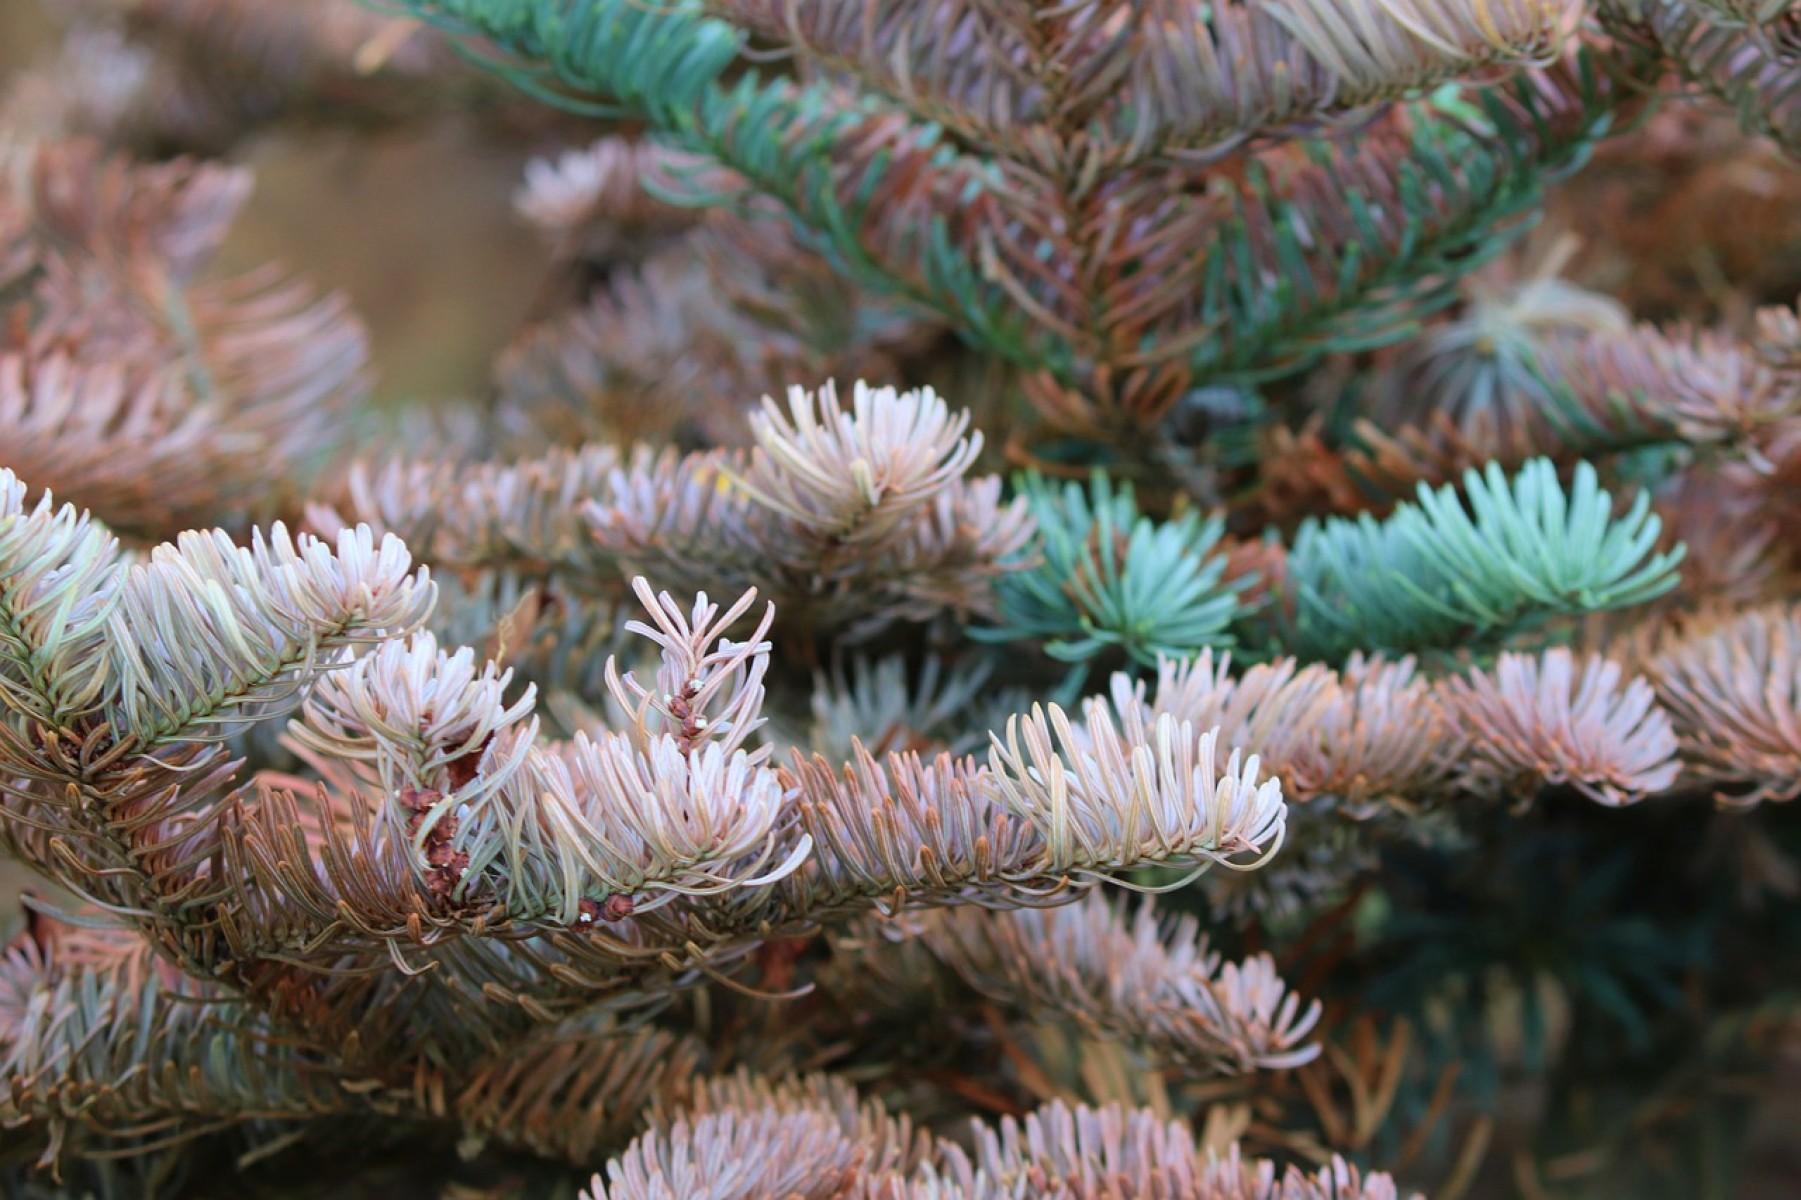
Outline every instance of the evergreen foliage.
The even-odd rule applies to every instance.
[[[0,959],[0,1187],[28,1197],[411,1194],[614,1200],[1342,1200],[1723,1196],[1748,1177],[1754,1112],[1778,1123],[1801,1017],[1801,315],[1801,6],[1773,0],[352,0],[48,0],[66,41],[0,88],[0,854],[52,890],[26,890]],[[511,162],[514,215],[543,241],[532,316],[467,403],[376,393],[369,334],[343,298],[271,267],[225,276],[258,147],[313,147],[320,133],[451,132],[482,178]]]
[[[1368,514],[1304,524],[1286,561],[1295,596],[1295,653],[1334,661],[1360,649],[1401,653],[1491,643],[1524,633],[1549,619],[1644,604],[1675,587],[1682,550],[1656,551],[1661,525],[1642,491],[1627,511],[1619,514],[1590,464],[1580,463],[1567,493],[1548,459],[1528,461],[1510,480],[1495,463],[1463,474],[1462,487],[1419,487],[1416,502],[1403,504],[1380,522]]]
[[[1105,474],[1096,473],[1086,490],[1074,482],[1058,487],[1033,474],[1016,483],[1028,504],[1039,535],[1032,548],[1040,561],[1026,571],[1008,574],[997,587],[998,629],[970,631],[984,639],[1037,642],[1052,658],[1079,663],[1115,646],[1139,664],[1154,666],[1160,658],[1187,659],[1207,648],[1231,645],[1230,626],[1238,611],[1237,588],[1225,582],[1226,559],[1216,552],[1224,522],[1190,511],[1161,524],[1139,514],[1129,484],[1115,489]]]

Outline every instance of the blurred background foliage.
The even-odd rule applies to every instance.
[[[544,148],[522,138],[511,146],[480,132],[453,110],[436,120],[365,129],[336,123],[286,124],[258,133],[237,147],[231,159],[256,171],[255,191],[217,260],[222,275],[279,261],[345,293],[370,329],[373,360],[379,364],[378,398],[467,397],[486,390],[495,357],[525,322],[552,263],[544,244],[516,216],[510,203],[526,162]],[[57,44],[58,27],[46,8],[33,0],[5,0],[0,5],[0,91],[11,75]]]

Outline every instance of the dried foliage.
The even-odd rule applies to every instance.
[[[1656,706],[1651,686],[1636,677],[1621,689],[1619,665],[1591,655],[1578,674],[1570,651],[1556,647],[1537,659],[1515,654],[1501,654],[1492,676],[1480,670],[1446,683],[1443,691],[1450,716],[1469,738],[1459,769],[1459,784],[1477,793],[1531,796],[1547,785],[1571,785],[1597,802],[1609,805],[1629,804],[1669,788],[1677,778],[1676,741],[1668,715]]]
[[[1801,695],[1795,674],[1801,627],[1792,608],[1752,609],[1730,620],[1668,636],[1647,665],[1660,700],[1674,715],[1687,767],[1699,779],[1711,784],[1749,784],[1742,801],[1787,800],[1801,793]]]

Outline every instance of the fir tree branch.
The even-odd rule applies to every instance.
[[[433,564],[463,569],[507,568],[563,580],[580,594],[618,597],[624,580],[637,573],[665,579],[684,591],[759,588],[775,601],[784,633],[809,640],[827,632],[867,637],[898,620],[924,621],[942,612],[980,612],[988,607],[994,576],[1020,567],[1030,524],[1024,503],[1003,501],[998,477],[967,478],[982,442],[962,435],[968,421],[928,389],[903,393],[856,383],[847,404],[830,384],[815,393],[791,388],[786,416],[772,404],[751,424],[756,445],[749,454],[618,452],[600,445],[499,467],[395,462],[376,472],[359,466],[350,477],[351,518],[403,534]],[[338,512],[318,506],[312,524],[327,531],[347,524]]]
[[[1031,549],[1041,561],[1025,570],[1002,576],[997,583],[998,627],[970,630],[979,640],[1035,642],[1054,658],[1079,663],[1115,646],[1139,664],[1155,664],[1161,657],[1186,658],[1207,647],[1230,645],[1229,627],[1238,610],[1238,593],[1252,581],[1225,580],[1226,559],[1215,552],[1224,524],[1218,517],[1206,521],[1191,509],[1162,524],[1140,515],[1129,486],[1115,491],[1103,473],[1095,473],[1087,490],[1072,482],[1057,488],[1035,475],[1023,476],[1018,486],[1032,512],[1038,535]]]
[[[890,0],[854,12],[811,0],[785,5],[765,0],[709,0],[707,10],[762,40],[787,47],[811,69],[855,78],[861,86],[985,149],[1053,171],[1070,168],[1045,152],[1047,144],[1080,142],[1110,171],[1152,156],[1217,152],[1224,146],[1351,111],[1498,63],[1537,63],[1551,56],[1569,26],[1569,5],[1539,1],[1426,5],[1406,0],[1366,0],[1348,11],[1322,3],[1225,3],[1207,9],[1185,0],[1043,12],[1028,5],[929,4]]]
[[[1479,274],[1471,280],[1472,301],[1459,318],[1430,329],[1374,382],[1373,423],[1360,421],[1344,469],[1367,480],[1404,478],[1409,455],[1421,461],[1410,483],[1451,479],[1444,466],[1455,461],[1459,470],[1494,458],[1510,468],[1539,455],[1567,459],[1671,442],[1713,446],[1757,460],[1759,442],[1775,427],[1801,410],[1801,377],[1783,364],[1793,309],[1772,307],[1759,310],[1754,340],[1682,324],[1632,324],[1622,308],[1611,300],[1542,274],[1497,286]]]
[[[1456,488],[1418,489],[1418,500],[1379,523],[1366,514],[1355,522],[1337,518],[1301,527],[1287,561],[1295,608],[1292,626],[1297,647],[1309,656],[1332,658],[1366,646],[1400,651],[1445,646],[1460,636],[1497,637],[1555,616],[1627,606],[1649,600],[1674,586],[1680,553],[1654,551],[1661,525],[1644,493],[1622,517],[1614,518],[1611,497],[1599,488],[1593,468],[1581,463],[1567,496],[1548,460],[1531,461],[1510,481],[1493,463],[1483,475],[1471,470],[1464,475],[1465,500]]]
[[[1791,156],[1801,154],[1801,82],[1796,62],[1797,33],[1793,13],[1784,6],[1698,0],[1602,0],[1595,9],[1602,27],[1628,45],[1637,45],[1663,58],[1687,81],[1732,107],[1744,130],[1771,138]]]
[[[541,1155],[579,1164],[594,1164],[638,1129],[651,1105],[686,1091],[692,1079],[699,1075],[704,1051],[694,1040],[647,1027],[613,1027],[602,1021],[582,1020],[549,1031],[507,1051],[472,1072],[450,1106],[467,1135],[525,1147]]]
[[[1126,383],[1128,397],[1104,404],[1142,424],[1161,417],[1191,375],[1283,373],[1335,345],[1366,344],[1392,336],[1414,306],[1443,301],[1447,279],[1479,260],[1478,248],[1497,246],[1496,230],[1536,200],[1542,180],[1577,160],[1604,128],[1611,100],[1591,76],[1576,82],[1535,76],[1488,109],[1476,128],[1447,132],[1445,114],[1422,109],[1406,123],[1417,128],[1335,153],[1343,163],[1270,180],[1256,172],[1241,193],[1201,194],[1193,169],[1138,168],[1107,174],[1105,186],[1076,194],[1060,180],[943,146],[934,128],[879,100],[747,74],[729,88],[714,82],[730,60],[727,28],[684,6],[650,15],[608,2],[565,13],[564,0],[464,0],[418,8],[482,33],[580,90],[618,97],[691,149],[733,168],[757,191],[780,200],[851,278],[940,312],[969,340],[1013,362],[1049,373],[1047,412],[1065,424],[1096,429],[1118,415],[1090,410],[1120,380],[1160,370],[1157,380]],[[1341,318],[1357,306],[1379,313],[1370,329],[1346,331]],[[672,87],[652,96],[651,45]],[[1356,206],[1360,189],[1389,200]],[[1187,249],[1211,240],[1219,246],[1199,257]],[[1332,245],[1352,246],[1342,255],[1320,256]]]
[[[1311,1176],[1292,1166],[1280,1178],[1273,1162],[1242,1159],[1235,1146],[1224,1156],[1201,1150],[1187,1124],[1166,1121],[1147,1110],[1049,1105],[1019,1121],[1007,1117],[997,1126],[975,1125],[973,1150],[914,1131],[873,1101],[858,1105],[854,1093],[823,1078],[776,1085],[745,1079],[713,1087],[686,1113],[658,1123],[594,1178],[585,1200],[674,1200],[675,1196],[722,1200],[745,1195],[857,1200],[1022,1200],[1027,1195],[1053,1200],[1098,1200],[1121,1193],[1226,1200],[1252,1195],[1264,1200],[1395,1200],[1399,1194],[1388,1175],[1364,1175],[1338,1158]]]
[[[1544,786],[1570,784],[1598,803],[1619,807],[1670,789],[1678,778],[1677,741],[1668,715],[1656,704],[1650,683],[1635,677],[1620,689],[1621,666],[1593,655],[1584,663],[1578,678],[1572,653],[1559,646],[1536,658],[1515,654],[1501,654],[1492,676],[1478,668],[1464,678],[1445,679],[1439,687],[1449,716],[1468,735],[1456,776],[1459,785],[1477,795],[1514,795],[1526,803]]]
[[[157,540],[192,527],[278,516],[339,444],[351,406],[366,389],[366,335],[340,296],[317,297],[309,287],[264,270],[221,282],[198,277],[249,191],[248,172],[186,162],[136,167],[80,144],[38,147],[0,181],[0,262],[15,259],[25,275],[20,338],[0,337],[0,431],[14,452],[7,463],[35,485],[77,499],[120,528]]]
[[[91,1153],[114,1141],[135,1152],[243,1122],[317,1117],[383,1106],[374,1095],[356,1096],[334,1064],[316,1050],[296,1043],[222,988],[184,976],[130,933],[57,930],[38,919],[44,942],[28,932],[0,960],[0,1066],[11,1087],[2,1107],[9,1122],[42,1123],[51,1133],[44,1161],[53,1161],[71,1141]]]
[[[218,845],[217,819],[239,767],[223,738],[251,723],[276,716],[294,693],[356,645],[392,635],[423,619],[433,596],[428,578],[412,576],[405,549],[391,539],[378,548],[366,529],[344,534],[334,552],[312,538],[292,540],[280,526],[241,549],[221,533],[193,534],[136,564],[111,566],[108,539],[69,509],[56,510],[48,499],[28,511],[22,485],[0,472],[0,572],[19,586],[9,589],[10,632],[19,639],[0,701],[8,709],[0,742],[7,778],[0,784],[29,816],[11,848],[28,854],[33,866],[94,901],[141,920],[161,948],[208,975],[210,935],[189,922],[231,886],[213,876],[207,862]]]
[[[1408,813],[1441,789],[1460,742],[1460,733],[1411,659],[1387,662],[1354,656],[1340,672],[1315,662],[1302,666],[1290,657],[1253,665],[1235,677],[1230,673],[1231,657],[1205,651],[1189,662],[1161,662],[1148,703],[1144,684],[1116,674],[1109,697],[1116,712],[1140,711],[1147,721],[1166,715],[1199,728],[1218,728],[1223,742],[1256,747],[1267,770],[1282,780],[1285,794],[1295,806],[1311,811],[1326,808],[1360,820],[1391,807]]]
[[[1645,667],[1661,702],[1672,714],[1681,745],[1685,776],[1708,786],[1751,785],[1748,792],[1728,791],[1721,797],[1749,805],[1764,800],[1787,800],[1801,794],[1801,649],[1801,619],[1791,606],[1756,609],[1662,639]]]
[[[1481,115],[1460,121],[1426,103],[1395,110],[1367,133],[1324,146],[1313,162],[1254,170],[1220,219],[1225,241],[1209,257],[1206,280],[1188,303],[1209,320],[1194,322],[1206,334],[1190,355],[1193,369],[1200,375],[1250,379],[1297,370],[1324,352],[1374,346],[1404,333],[1415,316],[1450,301],[1455,280],[1506,247],[1506,232],[1539,204],[1545,185],[1580,164],[1611,127],[1618,90],[1589,56],[1579,54],[1554,68],[1521,77],[1472,97]]]
[[[617,449],[602,443],[568,451],[554,450],[541,457],[507,465],[393,459],[377,467],[367,463],[353,465],[347,480],[349,518],[320,503],[309,508],[308,523],[329,537],[357,522],[402,538],[423,560],[450,570],[471,571],[506,568],[533,575],[559,575],[578,581],[607,577],[609,562],[596,554],[577,509],[585,497],[601,492],[621,461]]]
[[[1202,1076],[1295,1067],[1317,1055],[1318,1046],[1303,1043],[1321,1013],[1318,1002],[1305,1006],[1285,988],[1267,955],[1227,964],[1209,948],[1192,917],[1162,922],[1148,904],[1129,917],[1093,893],[1075,903],[1052,909],[997,913],[977,908],[938,912],[922,917],[921,936],[929,950],[984,996],[1031,1014],[1075,1022],[1087,1035],[1122,1041],[1140,1050],[1148,1060]]]

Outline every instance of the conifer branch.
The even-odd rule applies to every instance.
[[[915,1135],[905,1120],[891,1117],[876,1103],[859,1104],[853,1089],[831,1077],[815,1077],[773,1086],[746,1076],[714,1081],[698,1091],[688,1109],[666,1116],[605,1167],[606,1183],[596,1174],[585,1200],[675,1200],[676,1196],[723,1200],[742,1195],[825,1197],[858,1196],[860,1179],[906,1168],[926,1153],[925,1134]]]
[[[1468,634],[1493,637],[1551,617],[1643,603],[1674,586],[1680,553],[1655,550],[1661,524],[1643,493],[1623,516],[1614,518],[1612,498],[1599,488],[1593,468],[1581,463],[1567,495],[1547,459],[1530,462],[1509,481],[1492,462],[1485,473],[1465,472],[1462,499],[1456,488],[1418,489],[1417,500],[1380,523],[1369,517],[1304,524],[1286,561],[1295,602],[1294,629],[1298,646],[1311,655],[1332,658],[1365,646],[1404,650],[1441,646]]]
[[[554,450],[536,459],[505,465],[395,459],[376,467],[362,462],[352,467],[346,480],[348,518],[326,505],[314,505],[308,512],[309,525],[329,536],[357,521],[402,538],[424,561],[455,572],[507,568],[534,575],[557,575],[580,581],[606,576],[605,561],[595,551],[577,511],[582,500],[602,491],[620,463],[620,454],[612,445],[596,444],[569,451]]]
[[[1668,715],[1656,704],[1651,685],[1635,677],[1621,689],[1621,666],[1593,655],[1582,665],[1579,677],[1572,653],[1560,646],[1535,658],[1514,654],[1501,654],[1492,676],[1478,668],[1462,679],[1447,679],[1440,687],[1449,716],[1468,735],[1457,782],[1474,793],[1530,798],[1547,785],[1571,785],[1596,802],[1617,807],[1672,788],[1678,778],[1677,743]]]
[[[1572,5],[1543,0],[1424,5],[1407,0],[1366,0],[1347,11],[1322,3],[1228,3],[1206,10],[1186,0],[1078,8],[1046,14],[1025,5],[921,4],[911,0],[890,0],[853,12],[811,0],[785,5],[765,0],[709,0],[705,9],[760,39],[787,47],[811,69],[854,79],[908,111],[942,124],[963,140],[1051,172],[1073,171],[1076,164],[1045,152],[1060,142],[1113,170],[1153,156],[1218,153],[1222,146],[1334,117],[1499,63],[1543,65],[1568,33]]]
[[[1801,659],[1801,619],[1791,607],[1756,609],[1714,624],[1702,624],[1690,632],[1665,637],[1646,666],[1661,703],[1671,712],[1681,744],[1685,773],[1710,786],[1751,785],[1748,792],[1727,791],[1724,795],[1740,803],[1791,799],[1801,793],[1801,684],[1796,671]]]
[[[1009,1116],[995,1126],[976,1124],[974,1150],[918,1133],[871,1101],[858,1106],[853,1093],[816,1080],[776,1085],[740,1080],[640,1137],[591,1184],[585,1200],[674,1200],[676,1196],[716,1198],[750,1195],[804,1196],[812,1200],[1012,1200],[1029,1194],[1056,1200],[1101,1200],[1125,1187],[1133,1195],[1165,1195],[1220,1200],[1254,1195],[1265,1200],[1395,1200],[1400,1194],[1386,1174],[1364,1175],[1338,1158],[1312,1176],[1292,1166],[1282,1175],[1274,1163],[1241,1158],[1235,1146],[1224,1157],[1200,1150],[1186,1124],[1166,1121],[1147,1110],[1072,1107],[1056,1101],[1019,1121]]]
[[[1217,727],[1224,742],[1257,747],[1266,769],[1282,780],[1286,797],[1308,811],[1324,806],[1356,818],[1369,815],[1390,804],[1409,810],[1442,789],[1446,767],[1458,746],[1459,732],[1411,658],[1391,663],[1354,656],[1340,672],[1315,662],[1302,667],[1291,657],[1253,665],[1237,676],[1230,675],[1231,657],[1206,651],[1188,663],[1161,662],[1148,703],[1144,684],[1116,674],[1109,694],[1116,711],[1142,711],[1148,720],[1165,714],[1199,728]]]
[[[524,181],[514,195],[514,210],[551,242],[560,256],[610,259],[609,251],[632,254],[633,246],[610,244],[678,234],[705,220],[705,212],[674,204],[648,189],[652,179],[678,179],[689,172],[706,172],[705,184],[724,190],[735,182],[729,172],[711,170],[706,159],[673,151],[659,142],[610,136],[552,158],[541,157],[527,164]]]
[[[1697,799],[1749,805],[1801,796],[1801,632],[1791,486],[1801,479],[1801,316],[1755,307],[1785,265],[1671,294],[1720,239],[1679,257],[1643,228],[1500,259],[1531,218],[1683,211],[1694,161],[1766,172],[1771,159],[1692,151],[1725,127],[1656,115],[1615,143],[1598,184],[1549,191],[1674,81],[1732,101],[1744,125],[1794,150],[1796,14],[1765,0],[1125,0],[1045,6],[1010,0],[386,0],[387,13],[263,0],[89,0],[63,53],[0,104],[0,792],[0,850],[61,885],[71,916],[32,915],[0,962],[0,1157],[92,1158],[96,1188],[146,1192],[223,1152],[244,1172],[295,1145],[458,1148],[488,1164],[427,1164],[452,1189],[503,1155],[537,1156],[529,1177],[599,1167],[590,1200],[1249,1200],[1398,1200],[1394,1181],[1331,1157],[1335,1150],[1431,1171],[1433,1118],[1472,1110],[1370,1019],[1370,1006],[1415,1010],[1480,1075],[1497,1013],[1519,1000],[1524,1069],[1563,1109],[1589,1058],[1537,1061],[1538,997],[1554,993],[1582,1033],[1724,1054],[1774,967],[1758,958],[1793,880],[1774,809],[1681,835]],[[272,274],[208,275],[250,183],[245,171],[167,157],[295,116],[523,115],[446,62],[453,44],[523,95],[617,121],[597,143],[526,168],[514,211],[551,243],[532,318],[478,402],[373,418],[357,464],[336,459],[367,395],[364,334],[341,301]],[[1601,296],[1556,276],[1595,282],[1655,251],[1666,279]],[[542,115],[506,128],[546,152],[596,134]],[[1228,963],[1190,915],[1232,921],[1246,949]],[[1101,892],[1193,888],[1170,908],[1109,904]],[[1572,791],[1601,806],[1528,808]],[[947,1116],[997,1113],[955,1138]]]
[[[1479,111],[1458,119],[1425,103],[1392,110],[1364,134],[1328,144],[1313,163],[1277,158],[1269,169],[1256,169],[1219,223],[1228,240],[1212,257],[1206,289],[1196,289],[1191,303],[1226,307],[1235,319],[1212,326],[1191,353],[1195,371],[1252,378],[1289,371],[1327,350],[1365,347],[1393,339],[1408,317],[1448,303],[1455,279],[1506,246],[1505,229],[1539,203],[1545,185],[1582,162],[1612,125],[1619,87],[1592,58],[1578,53],[1546,70],[1525,75],[1473,96]]]
[[[1045,839],[1048,858],[1078,869],[1126,860],[1216,864],[1240,871],[1262,865],[1281,844],[1286,813],[1277,779],[1259,780],[1260,759],[1234,748],[1222,768],[1214,754],[1220,730],[1202,731],[1165,713],[1151,720],[1135,710],[1113,715],[1101,701],[1086,703],[1081,725],[1075,724],[1055,705],[1009,721],[1004,737],[994,734],[991,761],[1005,801]]]
[[[307,1119],[359,1110],[380,1099],[356,1097],[334,1065],[315,1049],[297,1045],[258,1013],[217,986],[185,976],[130,933],[58,929],[37,918],[43,941],[28,931],[0,960],[0,1061],[10,1091],[0,1105],[9,1123],[39,1123],[50,1132],[44,1162],[57,1159],[67,1143],[91,1151],[112,1144],[139,1148],[178,1141],[246,1121]]]
[[[1404,351],[1379,382],[1373,421],[1392,426],[1390,433],[1363,422],[1345,453],[1345,470],[1361,480],[1395,479],[1406,473],[1401,461],[1410,454],[1420,461],[1414,482],[1450,479],[1441,464],[1456,460],[1458,470],[1491,458],[1511,467],[1537,456],[1567,458],[1664,442],[1719,446],[1755,460],[1769,430],[1801,411],[1801,376],[1784,366],[1780,347],[1793,341],[1784,332],[1795,316],[1792,308],[1761,308],[1752,340],[1683,325],[1632,324],[1615,302],[1545,275],[1497,287],[1475,276],[1471,303],[1459,317],[1432,329]]]
[[[1328,147],[1319,166],[1253,164],[1244,185],[1207,189],[1195,166],[1131,164],[1095,175],[1107,156],[1072,132],[1043,141],[1056,162],[1017,168],[988,159],[998,145],[973,137],[970,150],[947,144],[927,111],[831,85],[745,75],[729,87],[717,82],[737,52],[738,33],[687,5],[650,13],[612,1],[567,9],[566,0],[414,0],[413,7],[456,28],[490,36],[524,61],[515,78],[556,77],[577,90],[614,98],[783,205],[852,279],[939,312],[972,343],[1044,375],[1037,400],[1055,422],[1092,433],[1121,418],[1142,428],[1161,419],[1195,374],[1252,378],[1291,371],[1330,347],[1373,344],[1392,336],[1410,311],[1443,302],[1447,282],[1477,262],[1473,249],[1499,246],[1494,234],[1536,200],[1543,181],[1577,160],[1606,128],[1614,98],[1586,62],[1524,78],[1509,93],[1482,97],[1483,116],[1456,130],[1446,114],[1423,108],[1389,118],[1385,133]],[[1530,3],[1448,14],[1386,3],[1366,9],[1367,28],[1334,30],[1324,11],[1228,7],[1219,21],[1267,22],[1257,52],[1296,40],[1347,74],[1329,88],[1400,95],[1435,73],[1409,60],[1415,52],[1467,67],[1470,55],[1535,56],[1556,43],[1557,7]],[[1006,10],[984,11],[960,25],[936,25],[931,38],[971,37],[974,69],[1006,96],[1038,47],[1014,55],[983,32],[1003,27]],[[1060,74],[1097,69],[1139,135],[1146,115],[1115,68],[1122,44],[1100,21],[1091,37],[1071,34]],[[905,96],[921,95],[952,76],[909,69]],[[806,39],[806,9],[780,27],[780,40]],[[1014,21],[1015,42],[1062,34]],[[755,28],[778,25],[771,9],[748,7]],[[842,23],[843,41],[867,37],[860,21]],[[1147,68],[1158,95],[1176,84]],[[1378,297],[1346,329],[1344,314]],[[1069,270],[1047,269],[1049,246]],[[1105,186],[1074,186],[1084,171]]]
[[[351,518],[400,533],[432,563],[459,569],[511,569],[554,576],[589,594],[616,595],[630,574],[654,575],[687,590],[757,587],[771,596],[788,630],[829,630],[868,635],[898,620],[922,621],[943,611],[980,612],[988,607],[993,578],[1019,566],[1031,525],[1023,502],[1003,502],[998,478],[967,478],[981,442],[961,435],[968,422],[928,389],[904,393],[857,383],[847,405],[829,383],[817,393],[791,388],[786,415],[771,403],[751,425],[757,444],[748,454],[619,452],[599,445],[503,467],[393,462],[377,471],[358,467],[350,477]],[[312,521],[320,529],[342,528],[347,518],[318,507]]]
[[[1729,105],[1747,131],[1772,138],[1791,156],[1801,152],[1801,76],[1797,70],[1799,40],[1793,12],[1785,6],[1739,3],[1734,0],[1603,0],[1595,10],[1605,30],[1629,44],[1639,45],[1662,58],[1692,84]]]
[[[1129,486],[1115,491],[1104,474],[1097,472],[1086,490],[1072,482],[1056,488],[1034,474],[1018,481],[1038,530],[1032,548],[1039,561],[1028,569],[1001,577],[997,585],[998,627],[971,631],[982,640],[1035,641],[1053,658],[1077,663],[1116,646],[1140,664],[1154,664],[1162,657],[1185,658],[1206,647],[1230,645],[1228,628],[1239,609],[1238,594],[1250,581],[1225,581],[1226,559],[1215,552],[1224,524],[1189,510],[1162,524],[1140,515]]]
[[[21,305],[23,337],[0,336],[0,433],[15,451],[7,464],[36,486],[76,499],[119,528],[154,541],[196,527],[280,516],[337,446],[366,384],[366,335],[340,296],[317,297],[309,287],[265,270],[218,282],[199,277],[249,191],[246,171],[186,162],[141,167],[103,156],[95,146],[79,143],[21,151],[0,175],[0,260]]]
[[[1141,1050],[1149,1060],[1198,1074],[1232,1074],[1297,1066],[1318,1054],[1318,1046],[1304,1043],[1321,1013],[1318,1001],[1306,1006],[1284,986],[1267,955],[1228,964],[1210,950],[1193,917],[1161,922],[1148,904],[1130,917],[1092,893],[1068,906],[1004,913],[972,908],[928,914],[922,921],[924,945],[972,987],[990,999],[1039,1016],[1073,1021],[1088,1035],[1123,1041]]]
[[[96,137],[150,154],[173,145],[192,151],[223,153],[248,136],[279,122],[399,119],[480,94],[481,74],[469,69],[440,38],[413,21],[375,13],[355,0],[318,0],[302,7],[251,0],[93,0],[70,13],[73,25],[59,51],[20,78],[3,110],[9,125],[43,138]]]
[[[612,190],[634,189],[634,203],[615,221],[592,221],[559,234],[564,241],[620,240],[651,218],[635,215],[646,203],[687,220],[681,237],[632,236],[634,254],[650,245],[641,265],[617,265],[584,307],[523,332],[497,363],[497,418],[509,435],[532,447],[592,441],[733,445],[744,441],[742,414],[716,397],[780,394],[795,380],[890,377],[897,371],[897,357],[940,331],[923,314],[855,288],[797,236],[794,225],[765,201],[700,212],[655,200],[644,190],[661,172],[675,172],[666,156],[632,150],[608,156],[615,176],[637,165],[648,177],[609,178]],[[679,176],[691,186],[719,187],[686,168]],[[591,205],[628,203],[595,199]],[[571,195],[556,202],[579,205]]]
[[[206,865],[217,846],[217,819],[238,769],[226,738],[250,724],[279,714],[301,688],[358,644],[390,636],[422,620],[433,597],[428,577],[412,575],[405,549],[391,539],[378,547],[366,529],[344,534],[334,551],[312,538],[291,539],[281,526],[239,548],[222,533],[192,534],[132,565],[110,561],[111,541],[69,507],[57,511],[48,498],[27,509],[23,484],[0,471],[0,546],[9,617],[0,745],[7,795],[32,815],[13,843],[38,869],[97,902],[144,921],[176,959],[198,965],[209,960],[208,935],[189,927],[186,915],[217,899],[222,885]]]
[[[849,669],[817,674],[810,704],[810,720],[805,727],[788,730],[776,739],[830,759],[847,760],[855,755],[854,744],[863,744],[877,759],[896,750],[921,752],[940,747],[959,753],[978,748],[987,734],[980,720],[971,720],[971,713],[1006,708],[1011,696],[986,693],[994,665],[988,660],[960,661],[948,667],[939,659],[931,657],[913,674],[905,660],[896,655],[874,660],[859,656],[852,660]]]
[[[691,1040],[652,1028],[617,1028],[589,1020],[554,1029],[500,1055],[474,1071],[452,1104],[455,1117],[468,1134],[526,1148],[544,1156],[578,1164],[597,1163],[639,1128],[645,1111],[657,1102],[686,1091],[691,1080],[700,1074],[702,1049]]]

